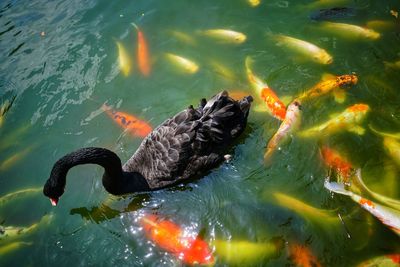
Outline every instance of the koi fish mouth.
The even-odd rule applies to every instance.
[[[51,203],[52,206],[57,206],[57,204],[59,200],[59,198],[54,198],[50,197],[49,199]]]

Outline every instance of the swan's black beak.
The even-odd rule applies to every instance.
[[[59,198],[53,198],[51,197],[49,198],[52,205],[53,206],[57,206],[57,204],[59,200]]]

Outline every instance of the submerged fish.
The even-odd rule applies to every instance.
[[[290,257],[295,264],[295,266],[310,267],[321,267],[321,265],[317,258],[311,251],[307,246],[298,244],[296,243],[292,243],[289,245],[289,249]]]
[[[394,62],[390,62],[384,61],[384,63],[385,67],[390,68],[396,69],[400,69],[400,60]]]
[[[252,7],[256,7],[260,5],[261,1],[262,0],[247,0],[247,3]]]
[[[147,136],[152,130],[152,127],[146,122],[130,114],[123,112],[114,110],[109,106],[103,103],[102,108],[110,118],[111,118],[119,125],[134,136],[143,137],[143,138]]]
[[[289,36],[281,35],[274,35],[274,38],[279,42],[277,43],[283,45],[292,50],[310,59],[315,62],[322,64],[330,64],[334,61],[331,55],[327,53],[327,51],[311,43],[298,39]]]
[[[245,63],[247,76],[250,83],[252,87],[256,92],[256,94],[259,98],[265,102],[267,106],[270,113],[276,118],[283,121],[286,115],[286,107],[284,103],[280,100],[273,90],[269,87],[267,83],[264,82],[252,72],[251,67],[252,61],[250,57],[246,57]]]
[[[303,131],[299,133],[300,136],[305,137],[310,137],[320,135],[331,134],[340,131],[346,130],[355,133],[359,135],[364,135],[365,129],[359,125],[363,120],[370,109],[368,105],[364,104],[356,104],[349,107],[341,113],[326,122],[319,125]]]
[[[309,100],[316,97],[326,94],[332,91],[337,102],[341,103],[345,101],[345,92],[341,88],[343,87],[357,84],[358,80],[357,75],[343,75],[337,76],[333,75],[325,74],[320,82],[302,94],[299,98],[301,100]]]
[[[218,239],[213,242],[215,249],[215,253],[228,264],[237,266],[247,266],[261,262],[267,258],[275,256],[280,249],[281,245],[279,241],[275,242],[274,241],[264,242],[252,242],[244,240],[242,241],[235,241],[231,240],[227,241]]]
[[[194,235],[194,233],[187,233],[178,225],[170,221],[154,215],[146,215],[139,220],[148,238],[152,240],[156,245],[174,255],[186,264],[212,264],[214,260],[211,250],[206,242],[199,237]]]
[[[400,132],[396,133],[385,132],[377,130],[370,124],[369,127],[373,133],[377,134],[383,137],[388,137],[396,139],[400,139]]]
[[[383,142],[385,148],[387,152],[399,167],[400,165],[400,141],[395,139],[396,138],[389,137],[385,136],[387,137],[384,137]]]
[[[214,73],[216,73],[222,76],[228,80],[232,81],[236,79],[236,75],[227,67],[221,63],[215,60],[209,60],[209,63]]]
[[[0,206],[4,205],[5,203],[10,201],[16,198],[26,195],[34,194],[42,191],[44,189],[41,187],[39,188],[28,188],[15,191],[7,194],[1,197],[0,198]]]
[[[308,8],[319,8],[326,7],[337,6],[341,6],[345,5],[350,1],[348,0],[317,0],[307,5]]]
[[[400,266],[400,254],[387,254],[389,255],[384,255],[376,257],[373,258],[360,263],[355,267],[396,267]]]
[[[371,29],[355,25],[343,23],[329,22],[323,22],[322,24],[321,22],[321,27],[327,30],[338,34],[346,37],[361,38],[365,38],[375,40],[380,38],[380,33],[377,32]]]
[[[392,30],[396,28],[396,24],[392,21],[384,20],[371,20],[366,23],[366,27],[371,29],[378,30]]]
[[[148,45],[143,33],[142,32],[138,26],[134,23],[132,23],[132,24],[135,28],[137,32],[137,58],[139,70],[144,76],[148,76],[149,75],[151,71],[151,67],[150,62]]]
[[[27,124],[22,126],[17,129],[16,130],[9,133],[5,136],[1,138],[0,143],[0,150],[3,150],[9,147],[17,144],[24,138],[20,137],[27,132],[30,129],[31,125],[30,123]]]
[[[16,241],[18,242],[14,242],[1,246],[0,247],[0,255],[2,256],[20,248],[24,246],[29,246],[33,244],[32,242],[28,242]]]
[[[330,182],[326,179],[324,186],[329,190],[338,194],[346,195],[356,202],[364,209],[373,215],[397,234],[400,235],[400,211],[378,204],[368,199],[364,198],[357,194],[345,189],[344,185],[334,182]]]
[[[28,155],[33,149],[36,145],[31,145],[23,150],[16,153],[6,159],[2,162],[0,164],[0,171],[4,171],[12,167]]]
[[[176,39],[186,44],[194,46],[195,44],[196,46],[196,42],[194,38],[188,34],[183,32],[174,30],[170,30],[169,33],[171,35]]]
[[[5,114],[9,111],[13,104],[15,100],[16,96],[15,94],[11,99],[12,100],[7,100],[1,104],[0,109],[0,127],[1,127],[4,121]]]
[[[231,30],[221,29],[207,29],[209,30],[205,30],[199,31],[200,34],[211,38],[216,40],[220,42],[227,43],[240,44],[246,41],[246,35],[240,32],[235,31]]]
[[[335,150],[326,146],[323,146],[321,150],[322,157],[326,165],[334,169],[334,171],[338,174],[338,178],[339,182],[342,182],[346,184],[349,183],[349,180],[354,171],[352,164]]]
[[[353,8],[345,7],[333,7],[335,8],[322,9],[315,11],[310,14],[310,18],[313,20],[321,21],[322,20],[328,20],[337,19],[355,16],[357,11]]]
[[[130,57],[127,52],[125,48],[121,43],[117,41],[116,43],[118,48],[118,51],[119,67],[122,72],[125,76],[128,76],[130,73],[132,69],[132,63]]]
[[[288,107],[287,109],[285,118],[281,124],[278,130],[269,141],[267,147],[266,151],[264,155],[264,161],[268,162],[273,153],[277,148],[284,138],[285,138],[294,130],[299,126],[301,113],[300,112],[301,108],[301,104],[298,100],[294,100]]]
[[[182,71],[186,73],[192,74],[196,73],[199,69],[199,66],[194,62],[186,58],[170,53],[165,53],[165,56],[167,60],[176,66]]]

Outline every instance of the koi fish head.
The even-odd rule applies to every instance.
[[[337,84],[340,86],[350,85],[357,84],[358,80],[358,77],[355,75],[340,75],[342,76],[338,76],[336,80]]]
[[[316,61],[327,65],[332,63],[333,61],[333,60],[332,56],[328,54],[325,50],[323,50],[313,55],[313,59]]]
[[[288,106],[287,111],[287,112],[291,111],[292,112],[298,112],[302,110],[302,106],[300,100],[296,99]]]

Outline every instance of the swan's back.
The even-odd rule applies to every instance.
[[[223,91],[211,98],[208,102],[204,99],[200,102],[199,107],[195,109],[191,106],[164,122],[155,129],[144,139],[136,152],[123,166],[123,170],[129,172],[138,172],[145,177],[151,189],[161,188],[196,175],[200,175],[222,162],[227,149],[240,134],[244,131],[252,98],[249,96],[237,101],[229,97],[227,92]]]

